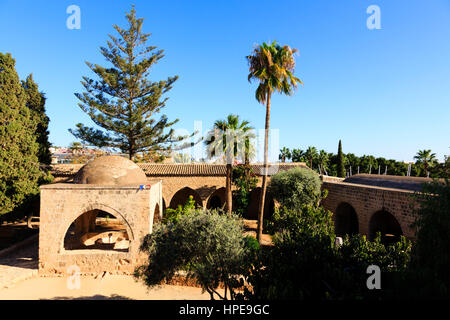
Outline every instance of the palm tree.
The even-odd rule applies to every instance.
[[[281,46],[274,41],[271,45],[264,43],[256,47],[250,56],[246,56],[249,66],[249,70],[248,81],[257,80],[259,84],[254,95],[259,103],[266,105],[265,134],[264,153],[264,167],[262,185],[262,191],[259,205],[257,239],[261,242],[263,218],[264,207],[267,184],[268,160],[268,146],[271,96],[274,91],[288,95],[292,95],[298,83],[302,83],[298,78],[294,76],[295,64],[294,53],[299,51],[296,49],[292,49],[288,46]]]
[[[290,152],[289,148],[283,147],[280,151],[279,160],[284,163],[291,158],[291,150]]]
[[[311,170],[313,167],[313,161],[315,161],[317,159],[318,155],[317,149],[315,147],[311,146],[306,150],[305,154],[305,158],[309,161]]]
[[[320,164],[321,170],[320,168],[321,173],[323,169],[326,172],[327,167],[328,169],[329,159],[330,161],[328,153],[324,150],[320,150],[318,155],[318,159]]]
[[[292,162],[304,162],[304,151],[300,149],[293,149],[292,152]]]
[[[416,158],[416,165],[423,166],[427,177],[429,176],[429,173],[428,168],[433,166],[437,161],[436,156],[436,154],[431,152],[431,150],[419,150],[414,158],[415,160]]]
[[[219,156],[223,156],[226,161],[226,209],[229,214],[232,210],[232,191],[231,187],[232,181],[232,166],[237,156],[241,155],[245,163],[249,163],[252,150],[250,141],[254,136],[251,125],[250,127],[248,121],[240,121],[239,116],[230,114],[225,120],[217,120],[208,134],[208,138],[204,142],[207,147],[208,157],[210,158]]]

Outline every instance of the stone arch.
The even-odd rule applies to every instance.
[[[226,188],[222,187],[222,188],[217,189],[208,197],[206,208],[209,209],[216,209],[224,207],[226,200]]]
[[[350,235],[356,234],[359,232],[359,228],[358,217],[356,212],[352,205],[347,202],[341,202],[337,207],[333,216],[335,227],[335,232],[337,236],[342,237],[347,234]]]
[[[61,224],[59,231],[59,242],[60,252],[64,252],[66,250],[64,247],[64,243],[66,235],[68,232],[71,225],[80,217],[86,213],[91,212],[96,210],[105,212],[110,214],[120,221],[123,225],[125,227],[128,238],[130,242],[130,250],[131,248],[131,244],[134,239],[134,234],[132,229],[128,222],[125,218],[120,212],[113,208],[103,204],[95,203],[82,207],[84,208],[78,211],[73,215],[72,215],[70,219],[66,219],[64,223]]]
[[[189,187],[185,187],[181,189],[180,189],[173,195],[171,200],[170,203],[169,208],[175,209],[180,205],[184,205],[189,197],[190,196],[192,195],[195,202],[198,206],[203,207],[203,203],[202,199],[198,193],[193,189]]]
[[[383,243],[387,244],[392,243],[398,241],[403,232],[400,224],[394,215],[384,209],[383,209],[374,213],[370,219],[369,226],[369,239],[374,240],[378,231],[381,233],[381,239]]]
[[[262,191],[262,187],[257,187],[251,191],[250,196],[250,201],[248,209],[247,214],[244,218],[251,219],[258,219],[258,213],[259,203]],[[264,210],[264,218],[269,218],[274,214],[275,203],[273,197],[270,192],[266,191],[266,196]]]

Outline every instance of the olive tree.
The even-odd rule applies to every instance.
[[[239,289],[244,287],[244,283],[240,276],[248,269],[252,254],[251,243],[243,234],[243,225],[238,216],[225,214],[219,211],[205,211],[199,209],[190,211],[188,215],[181,215],[177,221],[157,225],[152,234],[146,235],[140,249],[148,254],[148,263],[135,269],[135,277],[143,280],[150,287],[158,285],[165,281],[169,281],[181,270],[186,272],[187,279],[193,279],[201,286],[203,290],[209,293],[212,300],[216,298],[225,299],[236,299]],[[221,284],[224,290],[218,290]]]

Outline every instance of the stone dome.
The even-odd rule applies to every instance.
[[[136,164],[127,158],[119,156],[102,156],[91,161],[82,167],[74,178],[74,183],[79,184],[91,184],[113,186],[135,185],[136,186],[146,184],[147,178],[142,169]]]

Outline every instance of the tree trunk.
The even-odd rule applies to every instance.
[[[232,163],[228,163],[227,161],[226,168],[226,209],[229,214],[231,214],[232,210],[232,190],[231,186],[232,176]]]
[[[267,93],[266,120],[265,118],[265,132],[264,155],[264,164],[263,171],[262,188],[260,198],[258,213],[257,236],[257,241],[261,244],[262,233],[263,225],[263,219],[265,203],[266,190],[267,186],[268,156],[268,148],[269,130],[270,112],[271,94],[269,90]]]

